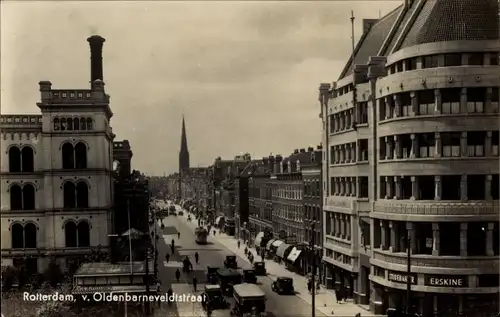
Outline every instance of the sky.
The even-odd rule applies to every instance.
[[[198,1],[68,1],[64,2],[24,1],[1,1],[1,114],[39,114],[36,104],[40,97],[38,81],[51,80],[53,89],[87,89],[90,78],[90,54],[86,37],[97,33],[106,39],[103,50],[105,92],[111,96],[110,106],[114,114],[111,123],[117,140],[129,139],[133,152],[132,167],[150,175],[169,174],[177,170],[182,116],[185,116],[191,167],[208,166],[219,156],[226,160],[247,152],[255,159],[272,154],[290,155],[295,149],[318,145],[322,139],[318,92],[319,83],[336,81],[351,52],[351,35],[350,12],[355,14],[355,41],[361,36],[362,18],[377,18],[398,6],[402,1],[372,1]]]

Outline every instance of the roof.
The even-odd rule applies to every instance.
[[[266,295],[265,294],[257,285],[253,284],[244,283],[242,284],[234,285],[233,288],[233,292],[240,296],[245,297],[263,297]]]
[[[233,269],[227,268],[222,268],[218,270],[217,273],[222,276],[234,276],[241,275],[239,271]]]
[[[398,49],[421,44],[445,41],[480,40],[495,40],[499,38],[499,5],[498,0],[448,0],[444,1],[432,0],[426,0],[400,47]]]
[[[409,7],[399,6],[372,25],[361,37],[355,49],[353,64],[352,55],[340,75],[339,80],[352,74],[353,66],[357,64],[365,65],[371,56],[387,56],[401,49],[412,46],[429,43],[447,41],[476,40],[497,40],[499,36],[499,4],[497,0],[414,0]],[[400,39],[401,34],[405,37]]]
[[[402,8],[402,6],[400,6],[383,17],[373,24],[361,37],[354,51],[354,65],[360,64],[365,65],[371,56],[377,56],[379,51],[383,44],[396,20],[398,14]],[[339,77],[339,80],[352,74],[353,69],[352,60],[352,54],[350,59]]]
[[[129,263],[120,263],[114,264],[106,262],[101,262],[97,263],[83,263],[74,275],[74,277],[102,276],[119,275],[130,275],[131,272],[135,274],[145,274],[145,269],[144,262],[132,262],[132,270]],[[152,262],[150,262],[149,269],[152,273],[154,267]]]
[[[208,290],[219,290],[221,289],[220,285],[207,284],[206,286],[205,284],[205,289]]]

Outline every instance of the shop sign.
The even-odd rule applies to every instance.
[[[427,286],[440,287],[468,287],[468,276],[462,276],[440,275],[425,275],[425,285]]]
[[[404,284],[408,283],[408,276],[410,279],[410,283],[414,285],[418,284],[417,283],[417,274],[413,273],[409,273],[411,274],[401,272],[389,271],[388,276],[388,280],[392,282],[400,283],[404,283]]]

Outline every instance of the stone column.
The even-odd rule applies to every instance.
[[[395,94],[393,95],[394,107],[394,114],[393,116],[394,118],[401,117],[402,113],[401,112],[401,98],[399,94]]]
[[[358,196],[357,182],[357,178],[356,177],[352,177],[351,180],[351,196],[355,197]]]
[[[494,256],[493,239],[493,237],[494,223],[489,223],[487,224],[486,233],[486,255],[489,256]]]
[[[340,215],[341,231],[341,238],[344,239],[346,238],[346,233],[347,235],[346,228],[346,222],[345,215],[343,214]]]
[[[440,240],[439,223],[432,223],[433,236],[433,240],[432,255],[435,256],[439,256],[440,250]]]
[[[349,241],[351,237],[351,219],[350,215],[346,215],[345,217],[346,221],[346,237]]]
[[[461,178],[460,186],[461,194],[461,200],[464,201],[468,200],[467,193],[467,175],[462,175]]]
[[[406,227],[407,225],[408,235],[410,238],[410,246],[412,253],[416,253],[417,249],[416,232],[414,225],[412,222],[407,222]]]
[[[387,238],[386,221],[384,220],[380,220],[381,234],[381,242],[380,249],[385,250],[387,250]]]
[[[485,180],[485,200],[492,200],[491,190],[492,176],[493,175],[486,175]]]
[[[390,252],[397,252],[399,251],[398,247],[399,245],[398,236],[397,223],[393,221],[389,221],[390,235],[390,246],[389,248]]]
[[[335,151],[335,163],[338,164],[340,163],[340,147],[338,146],[336,146],[334,147]]]
[[[410,135],[411,143],[412,143],[410,155],[410,158],[416,158],[420,156],[419,150],[418,139],[417,135],[413,133],[411,134]]]
[[[467,256],[467,235],[468,223],[461,223],[460,226],[460,256]]]
[[[418,200],[419,198],[419,185],[418,178],[414,176],[411,177],[412,187],[412,195],[411,200]]]
[[[486,87],[485,98],[484,109],[484,113],[490,113],[491,111],[492,93],[493,92],[492,87],[488,87],[487,89]]]
[[[401,178],[400,176],[396,176],[392,179],[394,179],[395,185],[395,195],[394,199],[400,200],[401,198],[402,200],[402,185]]]
[[[389,96],[386,96],[385,99],[385,108],[386,106],[385,118],[386,120],[391,118],[392,117],[391,108],[391,100]]]
[[[413,92],[410,92],[411,102],[411,109],[410,116],[415,116],[419,114],[418,96],[418,95],[415,91],[411,91]]]
[[[461,87],[460,98],[460,112],[463,114],[467,113],[467,88],[463,87],[462,89]]]
[[[393,137],[394,143],[393,159],[398,159],[402,158],[401,140],[401,136],[397,135],[394,135]]]
[[[391,139],[388,135],[386,138],[385,136],[386,142],[386,159],[392,159],[393,157],[393,144]]]
[[[460,153],[461,157],[466,157],[470,156],[468,154],[467,137],[467,132],[463,132],[461,133],[460,148]]]
[[[345,144],[341,145],[340,146],[340,163],[345,163],[346,161],[346,155],[345,148]]]
[[[334,116],[334,132],[340,131],[339,130],[339,115],[337,114],[332,115]]]
[[[437,132],[435,134],[435,150],[434,157],[436,158],[440,158],[442,154],[442,145],[441,141],[440,134],[441,133]]]
[[[492,156],[492,131],[487,131],[486,133],[484,149],[484,155],[485,157],[489,157]]]
[[[336,233],[335,235],[336,237],[340,237],[341,235],[341,221],[340,216],[339,214],[335,214]]]
[[[434,176],[435,190],[435,196],[434,200],[441,200],[442,194],[442,189],[441,176]]]
[[[347,115],[348,118],[347,123],[348,124],[347,128],[350,129],[353,127],[353,122],[355,121],[355,117],[354,114],[353,109],[349,109]],[[356,108],[356,105],[355,106]]]
[[[341,130],[345,130],[346,128],[346,114],[343,110],[341,113],[340,111],[340,126]]]
[[[353,162],[353,163],[357,161],[357,154],[356,156],[357,150],[357,143],[351,143],[351,162]]]
[[[392,178],[390,177],[385,177],[386,187],[386,194],[385,199],[392,199],[394,196],[394,194],[392,190]]]
[[[440,89],[434,89],[435,105],[434,114],[438,115],[441,114],[442,110],[442,100],[441,93]]]
[[[346,196],[351,196],[351,178],[349,177],[345,177],[344,180],[345,180]]]

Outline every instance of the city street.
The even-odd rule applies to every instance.
[[[157,229],[163,233],[163,238],[158,240],[159,258],[159,274],[162,284],[162,292],[166,292],[170,284],[175,294],[193,293],[192,282],[192,277],[196,276],[199,284],[197,293],[201,295],[206,279],[206,269],[207,265],[222,267],[225,256],[234,254],[216,241],[204,246],[196,245],[192,227],[186,223],[185,217],[176,216],[170,216],[164,219],[165,229]],[[311,306],[296,296],[278,295],[271,290],[271,279],[267,277],[259,277],[258,281],[261,288],[266,294],[268,299],[266,305],[269,316],[311,316]],[[170,316],[202,316],[207,315],[203,312],[200,304],[182,303],[176,303],[169,308],[163,305],[162,310],[166,310]],[[181,261],[187,254],[193,263],[194,272],[187,275],[182,274],[180,283],[175,282],[175,272],[177,268],[182,272],[182,265]],[[168,264],[165,260],[165,254],[170,251],[171,239],[175,240],[176,251]],[[215,310],[213,316],[229,316],[229,310]],[[238,266],[244,269],[252,267],[245,261],[238,259]],[[194,259],[194,253],[198,251],[200,263],[196,265]],[[316,311],[316,316],[326,316],[320,312]],[[177,239],[177,232],[181,233],[180,239]],[[231,303],[233,299],[227,298]]]

